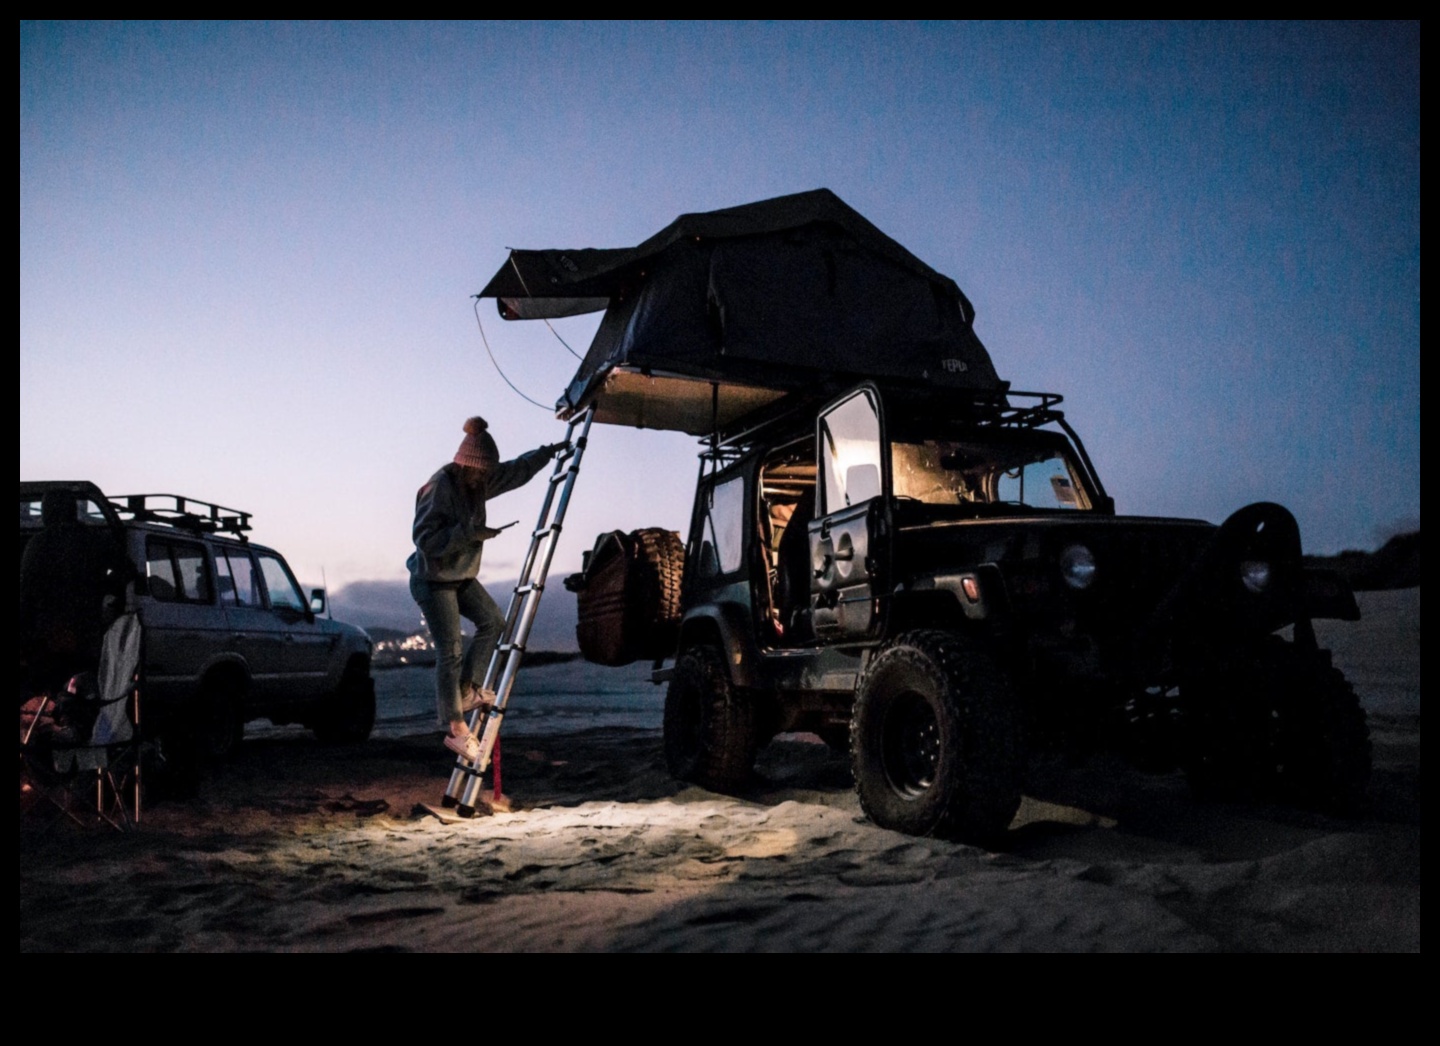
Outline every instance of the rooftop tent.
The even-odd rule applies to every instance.
[[[911,385],[977,391],[1002,389],[987,352],[972,330],[973,308],[953,280],[933,270],[825,188],[716,211],[684,215],[633,249],[515,250],[478,297],[493,297],[505,319],[553,318],[606,310],[599,329],[574,378],[556,407],[562,418],[594,402],[597,421],[705,434],[792,391],[868,377]]]

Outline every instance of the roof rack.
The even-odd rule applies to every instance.
[[[251,530],[250,513],[194,498],[171,494],[137,494],[108,498],[109,502],[122,517],[134,521],[168,526],[199,533],[220,533],[231,534],[243,541],[248,540],[246,533]]]
[[[1062,394],[1011,390],[1006,382],[999,390],[962,392],[884,383],[877,383],[885,396],[908,402],[923,414],[938,413],[947,418],[978,426],[1018,429],[1037,428],[1056,422],[1069,431],[1059,406],[1063,399]],[[843,390],[837,385],[816,388],[803,393],[793,393],[740,419],[728,429],[720,431],[718,440],[712,440],[712,448],[738,455],[748,443],[778,424],[791,423],[797,408],[818,406]]]
[[[1057,407],[1064,399],[1059,393],[1016,391],[1012,390],[999,397],[995,403],[986,405],[991,413],[988,418],[977,419],[983,424],[987,423],[1004,427],[1036,428],[1059,421],[1065,416]],[[1012,401],[1017,397],[1023,397],[1037,401],[1028,403],[1016,403]],[[981,397],[976,396],[977,404],[981,401]]]
[[[887,390],[888,394],[923,416],[938,416],[977,426],[1019,429],[1037,428],[1054,423],[1063,423],[1064,413],[1058,408],[1064,397],[1058,393],[1011,390],[1007,388],[993,392],[978,391],[966,396],[947,394],[935,395],[927,390],[901,389]]]

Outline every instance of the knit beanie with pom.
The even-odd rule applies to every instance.
[[[455,463],[462,466],[487,470],[494,467],[499,461],[498,449],[493,438],[488,432],[487,422],[479,416],[468,418],[463,427],[465,435],[453,459]]]

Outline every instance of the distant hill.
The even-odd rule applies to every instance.
[[[1379,550],[1372,552],[1347,550],[1332,556],[1305,556],[1306,565],[1333,570],[1339,573],[1356,591],[1375,591],[1417,587],[1420,583],[1420,535],[1419,530],[1391,537]]]
[[[411,596],[407,581],[360,581],[338,588],[330,597],[334,618],[365,628],[377,642],[384,640],[398,641],[423,630],[423,616]],[[575,634],[577,614],[576,596],[562,588],[560,572],[554,572],[550,577],[530,634],[529,649],[566,652],[579,650]],[[508,606],[515,581],[487,582],[486,587],[503,612]]]

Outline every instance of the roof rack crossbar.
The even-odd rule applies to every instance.
[[[1049,424],[1064,424],[1064,413],[1058,408],[1064,397],[1059,393],[1015,391],[1007,387],[992,392],[978,391],[967,394],[947,394],[932,399],[928,405],[932,409],[941,405],[955,417],[975,426],[1014,429],[1039,428]],[[740,424],[728,432],[721,432],[718,451],[737,454],[776,427],[790,423],[795,405],[801,403],[819,405],[819,400],[814,397],[804,400],[792,396],[781,400],[739,420]],[[914,395],[914,389],[898,389],[899,396]],[[712,441],[707,437],[702,441],[708,450]],[[1028,402],[1013,402],[1018,398]]]
[[[232,534],[244,541],[251,528],[250,513],[191,497],[172,494],[151,493],[127,495],[107,499],[116,511],[134,521],[158,524],[195,532]]]

